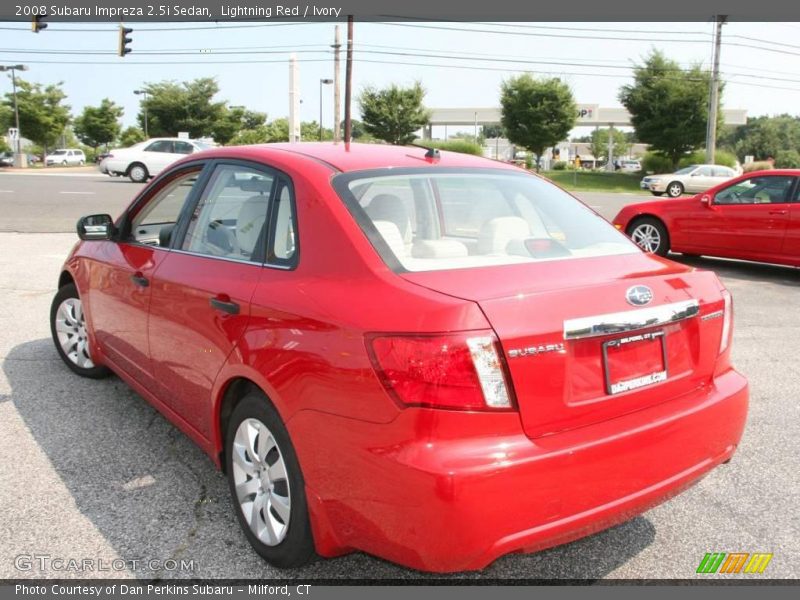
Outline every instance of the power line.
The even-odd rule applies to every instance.
[[[425,51],[415,52],[413,48],[364,44],[369,47],[386,48],[387,50],[360,49],[361,54],[367,54],[462,61],[466,60],[484,62],[576,67],[624,70],[628,71],[636,69],[635,65],[621,65],[594,63],[573,59],[565,60],[521,58],[460,51]],[[307,44],[298,46],[232,47],[226,48],[159,50],[144,50],[136,53],[141,56],[194,56],[203,55],[203,50],[208,50],[207,56],[222,55],[285,54],[287,49],[304,48],[295,52],[307,54],[331,54],[327,45],[319,44]],[[0,53],[19,53],[49,55],[114,55],[114,51],[84,51],[61,49],[46,50],[30,49],[16,49],[0,48]],[[724,72],[725,77],[742,77],[759,80],[796,83],[800,83],[799,79],[734,72]],[[693,69],[663,69],[671,73],[691,73]],[[204,60],[202,64],[221,64]],[[285,48],[281,50],[269,48]],[[108,64],[121,64],[117,62]]]
[[[471,33],[484,33],[502,35],[508,35],[528,37],[544,37],[578,39],[590,39],[601,40],[622,41],[629,42],[633,41],[656,42],[699,43],[707,43],[707,39],[702,40],[651,38],[636,38],[613,36],[579,35],[557,34],[530,32],[508,31],[485,29],[469,29],[438,25],[434,25],[399,23],[382,22],[381,25],[401,27],[427,29],[453,31]],[[646,32],[627,32],[630,33],[648,33]],[[707,34],[696,34],[699,35],[705,35],[707,38]]]
[[[287,59],[266,59],[262,60],[246,60],[204,61],[200,63],[183,61],[67,61],[31,60],[25,62],[32,64],[79,65],[93,66],[114,65],[137,65],[141,66],[164,65],[190,66],[219,65],[274,64],[285,64]],[[500,68],[487,66],[461,65],[421,62],[380,60],[359,58],[354,58],[355,62],[374,64],[456,69],[478,71],[517,73],[528,73],[531,69]],[[626,79],[629,75],[580,71],[548,71],[536,70],[538,74],[560,77],[569,76],[576,76],[597,77],[615,79]],[[739,81],[725,81],[726,85],[732,85],[789,91],[800,92],[800,88],[751,83]],[[329,62],[330,58],[306,58],[297,60],[303,63]],[[686,81],[687,77],[669,77],[668,79],[679,81]],[[734,76],[757,77],[743,74],[738,74]],[[586,68],[592,65],[578,65]],[[799,82],[800,80],[785,80]]]

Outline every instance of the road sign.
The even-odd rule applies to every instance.
[[[17,140],[19,137],[19,130],[16,128],[9,128],[8,131],[8,138],[11,140]]]

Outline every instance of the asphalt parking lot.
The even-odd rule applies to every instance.
[[[0,175],[0,287],[4,301],[0,325],[0,578],[45,577],[153,577],[419,579],[432,577],[361,554],[320,561],[298,571],[280,571],[267,566],[250,549],[234,518],[225,479],[199,449],[117,378],[95,381],[77,378],[60,362],[49,336],[48,311],[61,263],[76,239],[73,229],[78,215],[96,212],[118,213],[141,187],[124,180],[76,173],[67,175]],[[725,576],[696,575],[695,570],[706,552],[769,552],[775,554],[764,575],[739,577],[797,578],[800,574],[800,520],[796,515],[800,494],[800,370],[798,362],[800,270],[722,260],[673,257],[689,265],[716,271],[733,294],[735,306],[734,362],[751,382],[751,411],[742,444],[730,464],[719,468],[684,494],[624,524],[576,542],[536,554],[506,556],[481,572],[452,575],[457,578],[676,579]],[[120,571],[57,571],[23,559],[35,555],[78,560],[129,561]],[[608,218],[636,196],[585,194],[581,198]],[[131,569],[131,560],[192,560],[192,569],[173,571],[142,563]]]

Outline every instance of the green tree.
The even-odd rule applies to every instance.
[[[492,124],[487,124],[482,127],[482,134],[485,139],[489,139],[500,138],[505,137],[505,131],[500,123],[496,123]]]
[[[577,119],[577,107],[571,90],[568,85],[557,78],[538,79],[527,73],[502,82],[501,97],[502,124],[511,143],[524,147],[536,155],[538,167],[541,156],[546,148],[550,147],[567,138]]]
[[[669,158],[675,168],[683,155],[704,145],[708,119],[707,115],[710,79],[709,73],[697,65],[683,71],[677,62],[667,59],[661,52],[654,50],[643,62],[634,68],[634,83],[620,88],[619,99],[629,112],[639,141],[650,144],[651,149]],[[721,125],[722,119],[720,110],[719,115]]]
[[[213,101],[214,96],[219,92],[219,86],[214,78],[200,78],[193,81],[180,83],[169,81],[147,84],[143,87],[148,94],[142,104],[143,110],[138,114],[139,125],[144,126],[144,107],[146,106],[148,118],[148,134],[154,137],[175,136],[179,132],[188,132],[192,138],[214,135],[215,130],[226,118],[228,110],[224,101]]]
[[[127,128],[120,134],[119,143],[121,147],[129,147],[137,143],[144,141],[146,138],[143,132],[139,127],[131,126]]]
[[[70,121],[70,107],[64,103],[66,96],[61,87],[62,82],[45,86],[37,83],[32,83],[17,78],[17,101],[21,132],[24,137],[41,146],[46,154],[48,146],[54,145],[63,133]],[[13,94],[10,92],[5,95],[4,105],[13,111],[14,101]]]
[[[219,119],[212,125],[211,134],[216,142],[223,144],[230,143],[239,132],[253,130],[257,129],[265,124],[267,117],[266,113],[252,111],[240,106],[226,107],[221,113]]]
[[[590,136],[591,148],[592,153],[596,159],[602,158],[607,158],[608,152],[609,128],[595,129]],[[613,150],[614,156],[622,156],[628,153],[630,146],[626,138],[625,133],[617,129],[613,129]]]
[[[791,150],[800,150],[800,118],[785,114],[774,117],[761,116],[747,119],[747,124],[735,128],[727,127],[723,130],[718,145],[734,152],[742,162],[745,156],[750,155],[754,156],[756,160],[764,160],[771,156],[777,158],[778,153]]]
[[[117,105],[109,99],[105,97],[98,107],[86,106],[81,115],[74,120],[73,129],[75,134],[81,142],[91,147],[96,151],[100,145],[109,145],[119,136],[121,129],[120,120],[123,114],[123,108]]]
[[[301,122],[301,141],[319,141],[320,137],[319,123],[317,121]],[[333,133],[332,129],[324,128],[323,127],[322,136],[323,141],[329,141],[333,140]]]
[[[797,150],[792,149],[788,150],[780,150],[775,155],[775,168],[795,169],[800,168],[800,154]]]
[[[357,141],[365,142],[374,140],[372,135],[368,133],[363,122],[355,119],[351,119],[351,139]],[[342,137],[344,134],[344,121],[342,121],[340,125],[340,130]]]
[[[393,84],[389,87],[381,90],[370,87],[365,88],[359,97],[359,102],[361,114],[365,131],[376,138],[395,145],[401,145],[413,142],[416,137],[415,132],[429,123],[430,114],[423,106],[425,91],[420,82],[415,82],[413,86],[405,88]]]

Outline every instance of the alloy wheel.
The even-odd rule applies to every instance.
[[[270,546],[276,546],[284,540],[287,534],[291,512],[291,494],[287,472],[286,462],[274,436],[264,423],[255,418],[248,418],[241,422],[235,433],[232,450],[232,471],[237,499],[240,509],[252,532],[263,544]]]
[[[66,357],[75,365],[83,369],[90,369],[95,366],[90,354],[84,314],[80,298],[67,298],[59,306],[56,313],[55,327],[58,341]]]
[[[645,251],[653,253],[657,251],[662,241],[660,232],[658,230],[654,225],[647,223],[642,223],[634,228],[631,234],[632,240]]]

